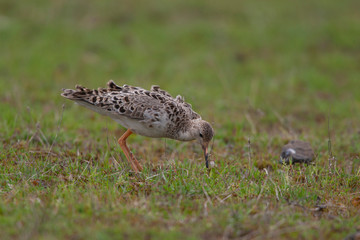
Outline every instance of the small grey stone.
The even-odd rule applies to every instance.
[[[280,162],[281,164],[286,163],[284,164],[297,163],[309,163],[313,160],[315,155],[313,150],[310,144],[307,142],[302,141],[298,140],[292,140],[287,144],[283,146],[280,158]]]
[[[347,237],[344,238],[344,240],[360,240],[360,231],[359,231],[355,233],[347,236]]]

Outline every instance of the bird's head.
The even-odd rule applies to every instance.
[[[196,135],[195,137],[199,144],[201,145],[204,152],[205,162],[206,162],[206,166],[208,169],[208,159],[209,155],[208,152],[208,148],[209,144],[212,139],[214,135],[214,131],[211,125],[207,122],[203,120],[199,120],[196,125]]]

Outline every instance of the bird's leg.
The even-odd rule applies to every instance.
[[[126,157],[129,163],[134,171],[136,172],[140,171],[137,168],[137,167],[130,156],[130,152],[126,144],[126,139],[133,133],[129,130],[127,130],[118,140],[118,142]]]
[[[128,148],[126,144],[126,140],[132,133],[132,131],[128,129],[118,140],[118,142],[125,155],[133,170],[136,172],[142,171],[142,167],[140,164],[133,155]]]
[[[141,165],[135,157],[131,151],[128,152],[130,152],[130,156],[133,162],[133,164],[134,162],[136,166],[139,171],[141,172],[143,169]]]

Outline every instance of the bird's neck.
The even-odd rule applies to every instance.
[[[177,140],[184,141],[190,141],[195,139],[195,137],[189,132],[185,132],[179,131],[177,136]]]
[[[197,123],[193,120],[184,125],[184,128],[179,130],[177,133],[177,135],[176,139],[182,141],[190,141],[195,140],[197,135],[195,126],[196,124]]]

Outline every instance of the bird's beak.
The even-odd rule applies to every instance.
[[[209,159],[208,150],[208,143],[203,143],[202,148],[204,152],[205,161],[206,165],[206,168],[209,168],[208,157]]]

